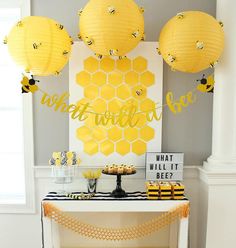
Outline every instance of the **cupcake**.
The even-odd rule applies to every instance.
[[[124,174],[124,167],[123,166],[119,166],[118,169],[118,174]]]
[[[132,165],[131,168],[133,174],[134,172],[135,174],[136,170],[135,166]]]
[[[131,166],[128,166],[127,169],[127,174],[131,174],[132,173],[132,169]]]
[[[113,165],[113,173],[116,174],[118,173],[118,166],[117,165]]]
[[[124,173],[125,175],[127,172],[127,166],[126,165],[122,165]]]
[[[113,166],[109,166],[108,171],[109,174],[113,174],[114,173],[114,169]]]
[[[103,173],[108,173],[109,167],[107,164],[106,166],[105,166],[103,171],[105,172]]]

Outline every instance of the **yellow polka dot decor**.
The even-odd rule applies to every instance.
[[[143,40],[144,34],[144,23],[143,12],[141,8],[139,8],[133,0],[118,1],[116,0],[90,0],[83,10],[79,11],[80,20],[79,23],[80,33],[79,37],[84,41],[86,45],[94,51],[100,57],[102,55],[123,56],[136,47],[141,40]],[[106,68],[106,61],[104,61],[104,68]],[[109,71],[111,68],[107,68]]]
[[[204,12],[196,11],[189,11],[180,13],[168,21],[160,33],[159,42],[159,51],[166,62],[174,70],[191,73],[195,73],[201,71],[210,67],[214,67],[223,51],[224,45],[224,34],[222,24],[213,17]]]
[[[26,71],[34,75],[41,76],[46,76],[51,75],[58,74],[68,62],[71,49],[72,40],[63,26],[55,21],[49,18],[37,16],[29,16],[24,18],[15,25],[11,30],[7,38],[7,43],[9,52],[14,61]]]

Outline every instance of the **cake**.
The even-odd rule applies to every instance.
[[[185,195],[184,197],[184,189],[185,189],[184,185],[178,182],[171,182],[172,196],[172,198],[176,200],[180,200],[184,199]]]
[[[160,190],[160,199],[165,200],[170,200],[172,197],[172,187],[170,183],[168,182],[159,182]]]
[[[150,181],[151,182],[146,182],[146,188],[147,194],[147,198],[151,200],[155,200],[159,199],[159,187],[160,189],[158,182],[154,182]]]

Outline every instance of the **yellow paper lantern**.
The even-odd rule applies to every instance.
[[[72,41],[70,37],[64,27],[53,20],[45,17],[34,16],[30,16],[24,18],[15,25],[10,32],[7,38],[7,42],[9,52],[14,61],[19,65],[26,71],[38,76],[46,76],[56,74],[58,74],[66,64],[68,62],[69,56],[71,49],[71,45]]]
[[[79,25],[80,31],[80,37],[85,43],[90,48],[98,55],[106,55],[123,56],[136,47],[140,41],[144,39],[144,27],[143,8],[139,8],[133,0],[118,1],[116,0],[90,0],[83,10],[79,11],[80,19]]]
[[[197,11],[189,11],[181,13],[169,20],[162,30],[159,39],[159,52],[167,63],[175,70],[193,73],[201,71],[210,67],[214,67],[223,51],[224,45],[224,34],[222,26],[215,18],[203,12]]]

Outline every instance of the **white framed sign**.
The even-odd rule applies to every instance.
[[[183,179],[183,172],[184,154],[182,153],[169,153],[151,152],[147,152],[146,155],[146,180],[168,181],[182,181]]]
[[[70,82],[70,104],[76,103],[82,101],[88,101],[91,106],[91,112],[98,112],[105,105],[109,110],[109,106],[116,107],[115,103],[120,102],[124,104],[129,101],[137,102],[141,112],[142,103],[144,108],[149,108],[151,102],[162,104],[163,68],[163,59],[155,51],[157,46],[156,42],[142,42],[131,52],[127,56],[130,62],[130,66],[127,70],[125,65],[121,65],[118,58],[113,58],[112,64],[104,63],[106,57],[99,60],[87,46],[82,42],[75,42],[72,52],[69,64]],[[145,152],[161,151],[162,120],[149,122],[142,119],[145,123],[133,128],[126,127],[122,128],[119,125],[111,126],[94,125],[94,122],[74,120],[69,118],[69,142],[70,150],[77,152],[81,159],[81,165],[92,167],[103,166],[107,164],[132,164],[138,167],[142,167],[145,163]],[[144,94],[138,97],[132,95],[136,86],[141,87],[142,83],[146,83]],[[109,78],[114,73],[120,75],[123,81],[119,82],[119,77],[110,83]],[[83,80],[88,82],[79,81],[80,75]],[[103,83],[103,77],[107,79]],[[132,82],[130,86],[127,82]],[[128,95],[131,91],[131,96]],[[142,97],[146,94],[145,98]]]

